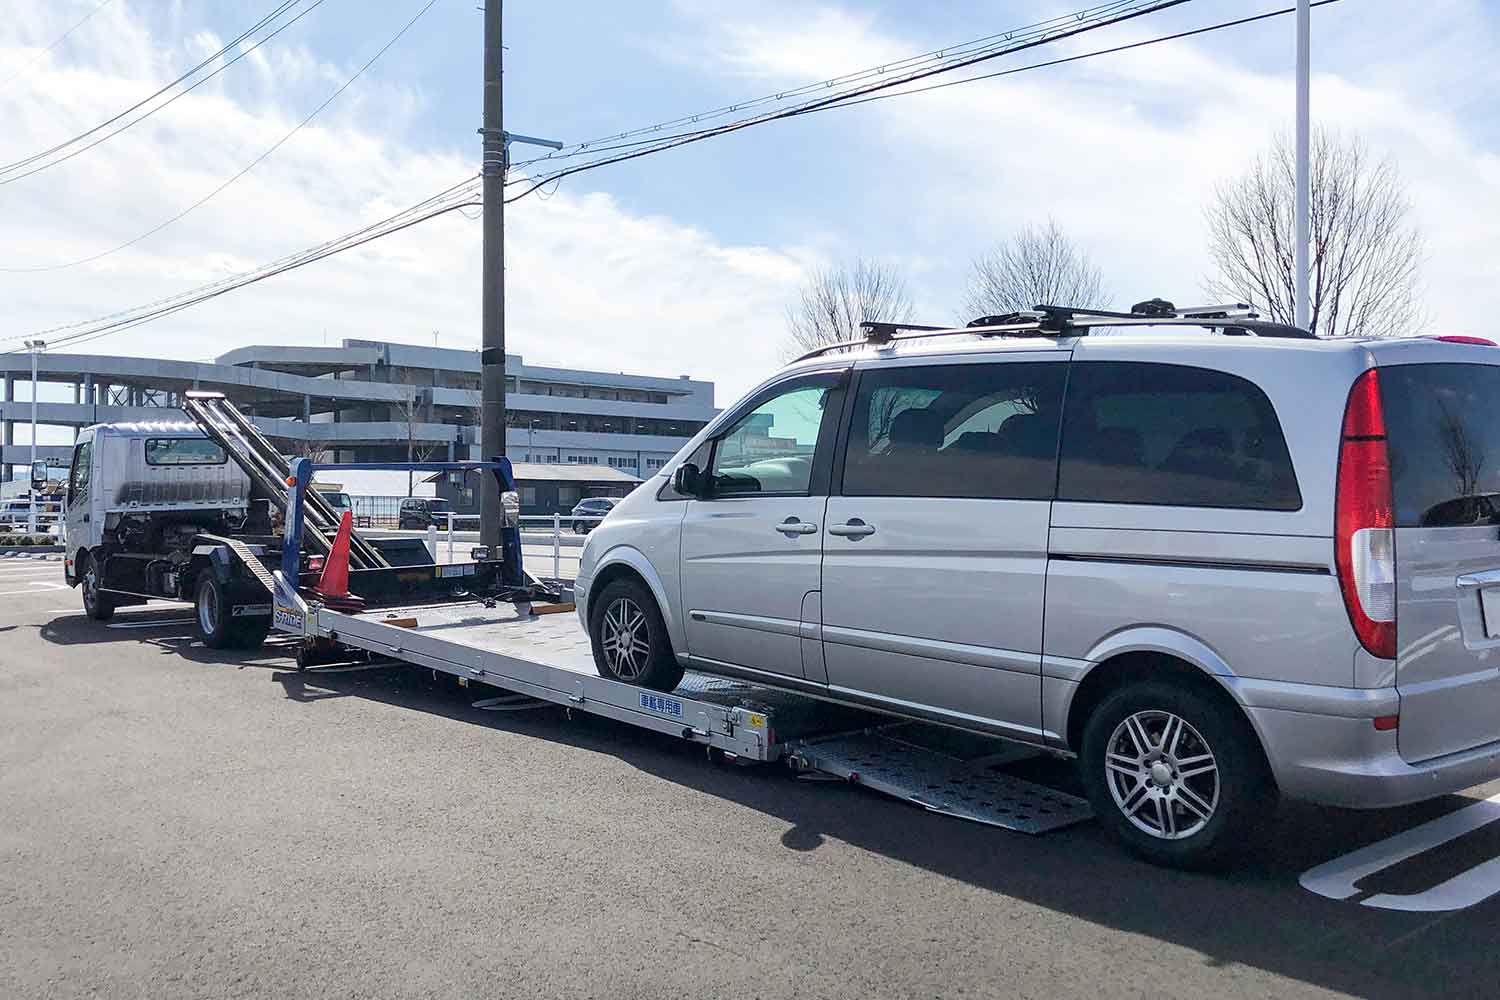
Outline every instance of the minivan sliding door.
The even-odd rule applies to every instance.
[[[841,486],[830,499],[825,519],[823,583],[823,649],[830,687],[840,693],[900,710],[967,723],[979,722],[1013,737],[1040,742],[1040,674],[1049,510],[1055,484],[1057,439],[1066,363],[1061,352],[1028,352],[1006,360],[873,366],[859,372],[841,471]]]

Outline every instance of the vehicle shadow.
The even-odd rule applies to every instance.
[[[271,675],[296,702],[355,696],[616,757],[644,773],[760,811],[788,824],[780,842],[788,851],[816,851],[830,838],[990,891],[1201,953],[1209,964],[1252,966],[1325,988],[1370,996],[1439,992],[1446,996],[1492,996],[1500,962],[1492,943],[1500,923],[1500,902],[1448,914],[1396,913],[1318,897],[1297,885],[1300,872],[1473,801],[1458,795],[1394,811],[1362,812],[1287,805],[1271,820],[1263,848],[1230,875],[1194,874],[1161,870],[1125,855],[1095,822],[1035,838],[932,814],[843,782],[805,782],[780,765],[741,767],[709,764],[703,747],[600,717],[549,706],[526,712],[488,712],[470,703],[500,692],[484,686],[459,687],[454,679],[417,667],[379,670],[285,671]],[[1396,893],[1419,891],[1480,861],[1500,856],[1500,829],[1484,828],[1456,843],[1441,872],[1404,864],[1362,883],[1363,888]]]
[[[43,640],[61,646],[107,647],[114,644],[154,645],[163,653],[207,666],[243,668],[250,666],[284,670],[296,650],[293,640],[272,635],[261,648],[253,650],[218,650],[205,647],[196,637],[192,606],[152,605],[146,607],[122,609],[108,623],[90,620],[83,612],[55,615],[41,625],[40,634]]]
[[[460,687],[453,678],[405,664],[345,664],[299,671],[291,665],[292,644],[275,638],[255,651],[207,650],[194,638],[189,608],[153,607],[120,614],[108,628],[79,614],[58,616],[41,626],[44,639],[61,645],[149,644],[203,666],[265,669],[297,705],[352,696],[615,757],[648,775],[773,816],[786,825],[779,842],[787,851],[814,852],[831,839],[982,889],[1169,945],[1193,949],[1211,966],[1250,966],[1323,988],[1367,996],[1492,996],[1500,962],[1493,941],[1500,932],[1500,897],[1451,913],[1401,913],[1321,898],[1299,887],[1297,879],[1307,869],[1471,803],[1474,799],[1456,795],[1406,808],[1368,812],[1285,805],[1268,823],[1263,846],[1232,873],[1214,875],[1164,871],[1129,857],[1092,821],[1037,838],[939,816],[845,783],[799,780],[783,766],[734,767],[709,764],[703,747],[589,714],[548,706],[529,711],[494,712],[473,708],[472,702],[500,692],[487,686]],[[1490,824],[1448,844],[1437,859],[1408,860],[1359,883],[1366,892],[1415,893],[1500,855],[1500,824]],[[1066,765],[1032,762],[1019,765],[1027,777],[1074,791]]]

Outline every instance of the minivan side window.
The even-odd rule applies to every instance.
[[[1075,362],[1071,368],[1063,423],[1058,500],[1291,511],[1301,508],[1301,497],[1282,430],[1270,401],[1256,385],[1238,376],[1202,368],[1157,363]]]
[[[842,488],[843,495],[1010,499],[1051,499],[1056,481],[1056,453],[1066,362],[1012,362],[871,369],[861,373],[845,455]]]
[[[797,384],[764,400],[733,423],[726,432],[716,437],[710,469],[709,493],[713,496],[808,493],[811,488],[814,459],[835,379],[832,375],[809,382],[799,380]]]

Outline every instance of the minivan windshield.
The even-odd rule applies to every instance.
[[[1469,364],[1420,364],[1379,368],[1382,400],[1388,435],[1397,527],[1452,527],[1500,523],[1500,421],[1495,420],[1495,408],[1500,399],[1500,366]]]

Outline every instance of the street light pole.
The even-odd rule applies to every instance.
[[[32,397],[30,437],[30,451],[31,469],[34,470],[37,460],[38,390],[39,378],[39,355],[46,345],[43,340],[29,340],[24,342],[24,346],[31,352],[32,369],[31,390]],[[33,475],[29,492],[28,535],[37,534],[37,489]]]
[[[1311,320],[1310,285],[1310,224],[1310,0],[1297,0],[1296,15],[1297,33],[1296,52],[1297,62],[1296,71],[1295,234],[1294,241],[1295,299],[1294,309],[1296,325],[1308,330]]]

